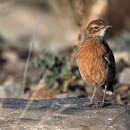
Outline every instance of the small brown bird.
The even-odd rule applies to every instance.
[[[79,49],[76,55],[76,62],[78,66],[81,76],[87,85],[86,87],[94,87],[93,93],[90,100],[89,104],[92,104],[93,99],[95,95],[96,91],[97,88],[102,87],[104,88],[104,93],[101,105],[105,104],[104,103],[105,96],[106,92],[109,92],[109,94],[112,94],[113,88],[114,87],[112,87],[115,76],[115,60],[112,51],[108,45],[106,41],[106,30],[111,27],[110,25],[106,25],[106,23],[102,20],[93,20],[93,21],[89,23],[85,33],[85,37],[82,43],[80,44]]]

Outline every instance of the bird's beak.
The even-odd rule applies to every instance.
[[[108,25],[104,28],[107,29],[112,28],[112,25]]]
[[[105,26],[103,29],[100,30],[99,35],[99,36],[104,37],[105,33],[106,33],[107,29],[113,27],[110,25]]]

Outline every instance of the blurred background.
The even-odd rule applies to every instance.
[[[117,72],[114,87],[116,98],[114,98],[114,102],[121,104],[130,104],[130,7],[129,9],[130,1],[128,0],[59,0],[0,0],[0,97],[3,98],[15,98],[38,99],[60,98],[73,97],[82,97],[90,95],[84,91],[84,84],[80,76],[79,72],[75,63],[74,54],[76,50],[76,46],[80,43],[81,39],[81,35],[87,25],[91,20],[98,19],[104,19],[107,23],[112,25],[113,29],[108,32],[108,38],[109,44],[114,52],[116,60]],[[112,97],[109,98],[112,100]]]

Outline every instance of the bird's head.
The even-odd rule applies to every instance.
[[[87,35],[90,36],[95,37],[93,36],[97,36],[103,38],[105,37],[106,31],[108,28],[113,27],[111,25],[107,25],[103,20],[94,20],[89,23],[86,32],[87,30]]]

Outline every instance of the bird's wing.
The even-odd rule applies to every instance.
[[[111,71],[112,75],[111,76],[115,77],[115,72],[116,68],[115,63],[115,59],[113,54],[111,50],[110,50],[105,54],[104,59],[107,63],[110,68],[110,69],[112,72]]]

